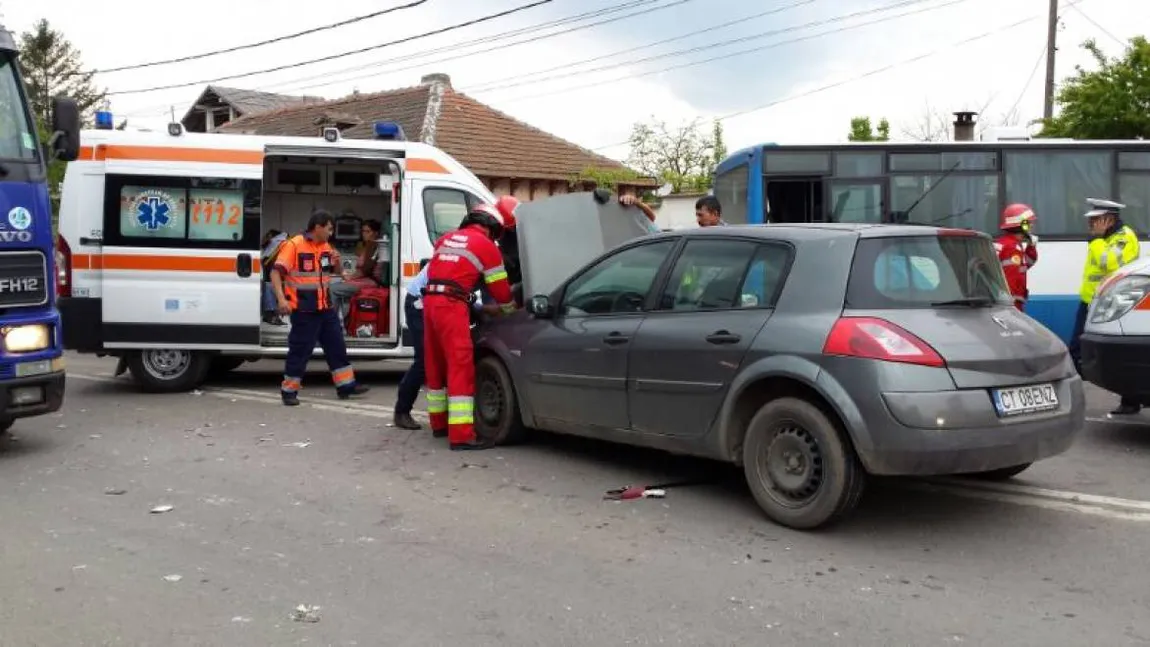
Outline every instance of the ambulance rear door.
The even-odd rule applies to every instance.
[[[258,151],[123,146],[106,146],[103,243],[101,259],[103,339],[106,348],[150,348],[218,350],[259,350],[261,277],[259,255],[262,154]]]

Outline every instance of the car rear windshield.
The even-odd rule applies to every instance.
[[[856,249],[846,296],[847,307],[858,309],[880,309],[938,307],[968,305],[974,306],[1012,303],[999,260],[991,242],[983,237],[964,235],[924,235],[918,236],[861,239]]]

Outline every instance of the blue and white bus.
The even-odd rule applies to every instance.
[[[1085,214],[1088,196],[1112,199],[1127,205],[1122,218],[1143,237],[1150,235],[1150,141],[999,140],[944,143],[858,143],[827,145],[758,145],[735,152],[716,167],[713,192],[722,205],[723,218],[730,224],[816,222],[889,222],[906,221],[974,229],[997,235],[1000,210],[1013,201],[1029,204],[1037,214],[1034,232],[1039,239],[1039,261],[1029,275],[1030,298],[1026,311],[1068,342],[1072,333],[1088,239]]]
[[[27,94],[20,77],[16,43],[11,33],[0,24],[0,433],[6,431],[17,418],[46,414],[61,408],[65,386],[59,313],[56,308],[53,225],[48,186],[48,163],[54,158],[74,160],[79,152],[79,113],[75,102],[61,97],[53,98],[52,141],[41,144]]]

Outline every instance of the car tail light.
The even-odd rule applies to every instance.
[[[824,344],[823,353],[827,355],[854,357],[938,367],[946,366],[944,360],[930,345],[904,329],[886,320],[873,317],[842,317],[835,323]]]
[[[56,275],[56,291],[57,297],[71,297],[72,291],[72,253],[68,244],[63,236],[58,235],[55,253]]]
[[[1105,323],[1113,321],[1123,316],[1133,309],[1145,310],[1150,308],[1150,277],[1135,275],[1131,275],[1103,283],[1096,295],[1095,302],[1092,306],[1090,319],[1091,323]]]

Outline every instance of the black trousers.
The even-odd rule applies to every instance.
[[[423,310],[414,306],[418,299],[409,295],[405,295],[404,311],[407,325],[411,332],[414,348],[414,361],[404,375],[399,385],[395,413],[410,413],[418,396],[420,389],[425,381],[424,354],[424,333]]]

